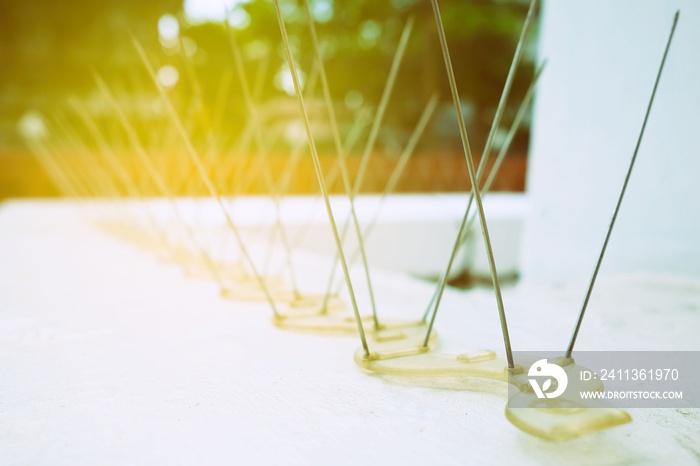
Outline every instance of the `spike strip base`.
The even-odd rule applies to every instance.
[[[519,391],[510,399],[506,409],[506,417],[511,423],[524,432],[546,440],[561,441],[583,436],[591,433],[625,424],[631,421],[631,416],[624,410],[612,407],[599,400],[588,400],[584,401],[567,399],[566,394],[554,399],[538,399],[533,390],[522,364],[509,371],[506,359],[489,350],[480,350],[458,355],[440,353],[417,344],[414,348],[404,346],[393,350],[372,352],[367,357],[360,348],[355,354],[355,363],[364,369],[377,374],[422,377],[462,377],[491,379],[513,384]],[[577,365],[572,358],[562,358],[549,361],[562,367],[569,377],[569,389],[574,393],[581,391],[603,391],[603,385],[600,380],[580,381],[577,375],[586,368]],[[511,407],[511,402],[528,407]]]
[[[273,320],[274,324],[280,328],[315,333],[346,334],[357,335],[357,323],[354,315],[325,313],[325,314],[300,318],[282,318]],[[386,319],[382,319],[379,326],[375,326],[374,320],[371,315],[366,315],[361,318],[367,334],[384,334],[383,338],[400,340],[404,339],[401,332],[408,332],[414,328],[417,335],[421,334],[425,336],[426,322],[421,320]]]

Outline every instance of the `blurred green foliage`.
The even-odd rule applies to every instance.
[[[201,89],[203,102],[212,112],[225,87],[229,85],[221,128],[229,142],[236,139],[246,118],[240,86],[233,73],[233,60],[223,23],[193,22],[186,16],[181,0],[122,0],[61,2],[48,0],[6,0],[0,3],[0,58],[3,70],[0,74],[0,148],[19,144],[15,121],[31,108],[47,113],[63,110],[70,95],[89,100],[96,92],[91,70],[95,70],[137,108],[149,107],[138,103],[156,95],[130,40],[130,33],[140,40],[157,67],[168,63],[179,70],[180,80],[172,92],[183,116],[191,109],[197,88]],[[423,144],[444,150],[459,146],[456,126],[451,123],[450,95],[441,58],[430,3],[426,0],[315,0],[310,3],[317,15],[317,28],[324,45],[328,77],[341,115],[350,123],[355,103],[373,106],[378,102],[401,31],[409,16],[415,16],[416,24],[389,107],[380,143],[389,148],[404,142],[433,90],[439,91],[444,104]],[[475,149],[482,146],[493,116],[529,3],[515,0],[441,0],[441,9]],[[280,109],[281,118],[294,118],[293,108],[279,103],[288,98],[274,78],[285,64],[272,0],[253,0],[235,5],[244,27],[234,31],[243,49],[250,79],[260,83],[259,103]],[[308,73],[313,62],[304,8],[295,1],[282,1],[299,66]],[[508,125],[532,77],[532,52],[517,75],[503,127]],[[158,19],[169,13],[179,19],[181,44],[166,48],[158,36]],[[527,126],[516,140],[515,151],[527,147]],[[528,47],[532,51],[535,34],[531,34]],[[138,119],[147,121],[149,116],[142,111]],[[187,53],[177,51],[184,43]]]

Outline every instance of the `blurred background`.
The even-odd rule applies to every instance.
[[[61,195],[26,143],[26,136],[40,139],[54,156],[70,157],[98,150],[100,141],[86,125],[86,117],[139,181],[143,194],[159,194],[133,165],[133,147],[96,82],[96,76],[104,80],[133,126],[143,147],[162,170],[171,170],[171,188],[177,195],[205,195],[205,189],[194,180],[180,141],[130,36],[142,44],[198,151],[211,157],[208,167],[223,193],[233,193],[234,173],[249,173],[255,144],[246,128],[248,117],[228,35],[232,31],[239,44],[264,133],[269,166],[277,178],[288,168],[289,153],[298,145],[308,154],[272,0],[122,0],[61,2],[48,0],[4,0],[0,7],[0,198]],[[374,150],[362,192],[381,192],[433,92],[439,94],[439,103],[396,189],[400,192],[440,192],[469,190],[468,176],[430,4],[427,0],[355,1],[311,0],[310,4],[322,45],[325,64],[343,137],[349,141],[350,170],[356,170],[405,24],[413,17],[415,22]],[[478,158],[485,143],[529,4],[522,0],[442,0],[441,7],[474,154]],[[313,52],[303,5],[295,0],[281,1],[295,55],[304,81],[313,79]],[[530,116],[525,117],[492,190],[524,191]],[[533,76],[538,25],[528,36],[524,60],[517,73],[505,115],[495,139],[495,150],[501,145]],[[305,89],[316,139],[325,167],[329,167],[335,155],[320,85]],[[290,193],[313,193],[318,190],[310,158],[302,156],[286,191]],[[251,175],[237,193],[266,193],[262,180]],[[93,176],[84,169],[75,171],[77,178]],[[338,179],[330,189],[343,192]]]

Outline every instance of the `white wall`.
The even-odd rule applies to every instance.
[[[531,215],[527,218],[522,250],[523,275],[527,278],[555,281],[582,279],[590,275],[612,214],[634,147],[676,9],[681,8],[681,15],[633,174],[608,250],[601,273],[656,272],[700,276],[700,2],[675,0],[549,0],[543,4],[540,43],[540,58],[548,58],[548,66],[540,82],[534,113],[534,124],[527,189],[532,205]]]

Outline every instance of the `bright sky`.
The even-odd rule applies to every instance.
[[[234,17],[237,12],[243,12],[243,10],[235,8],[252,0],[185,0],[184,5],[184,10],[187,17],[194,22],[213,21],[222,21],[226,16],[226,12],[229,11],[233,13],[233,25],[238,26],[234,23],[243,23],[244,19]],[[333,16],[333,0],[318,0],[310,3],[311,9],[316,21],[323,22],[329,21]],[[242,24],[237,24],[243,27]]]
[[[184,5],[184,11],[188,18],[194,21],[222,21],[226,16],[227,11],[231,11],[235,10],[237,6],[248,2],[250,0],[185,0]]]

